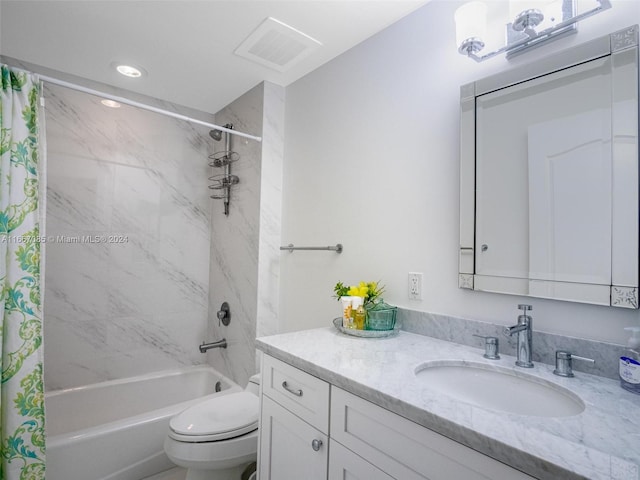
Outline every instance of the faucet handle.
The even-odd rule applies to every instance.
[[[475,334],[473,334],[474,337],[483,338],[485,341],[485,352],[483,356],[485,358],[495,360],[500,359],[499,350],[499,341],[497,337],[491,336],[486,336]]]
[[[527,304],[518,304],[518,309],[519,309],[523,310],[523,314],[527,315],[526,314],[527,311],[531,311],[532,310],[532,306]]]
[[[574,359],[588,362],[594,364],[595,360],[593,359],[579,356],[567,351],[558,350],[556,353],[556,366],[553,372],[556,375],[566,377],[574,377],[572,366],[572,360]]]

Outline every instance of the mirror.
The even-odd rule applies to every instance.
[[[635,26],[524,66],[461,87],[460,197],[461,201],[459,268],[459,287],[471,289],[639,309],[638,292],[639,271],[638,104],[638,27]]]

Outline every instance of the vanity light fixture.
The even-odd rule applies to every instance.
[[[107,99],[103,99],[102,101],[101,99],[101,104],[107,107],[112,108],[120,108],[121,106],[122,105],[118,102],[113,100]]]
[[[594,4],[593,8],[580,12],[577,4],[578,0],[509,0],[509,21],[504,25],[506,44],[487,53],[479,54],[485,48],[487,25],[488,9],[486,4],[480,1],[472,1],[464,4],[456,10],[454,17],[456,24],[456,37],[458,52],[480,62],[505,52],[507,58],[528,48],[540,45],[546,41],[558,38],[576,31],[578,22],[612,7],[611,0],[589,0]],[[498,5],[492,2],[492,8],[495,12],[500,9],[505,10],[506,1]]]

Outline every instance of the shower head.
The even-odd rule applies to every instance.
[[[216,141],[220,141],[222,138],[222,133],[224,133],[220,130],[214,129],[215,130],[210,130],[209,135]]]

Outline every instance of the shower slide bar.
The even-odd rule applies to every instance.
[[[317,250],[324,251],[334,251],[338,253],[342,253],[343,249],[343,245],[339,243],[334,246],[323,246],[317,247],[313,246],[301,247],[294,246],[292,243],[286,246],[281,246],[279,250],[288,250],[291,254],[295,250],[310,250],[319,251]]]
[[[174,112],[119,96],[110,94],[52,77],[36,73],[39,80],[78,91],[114,101],[131,106],[185,121],[212,128],[235,135],[260,142],[262,141],[262,137],[252,135],[242,132],[190,117]],[[14,68],[25,72],[32,73],[24,69]]]

